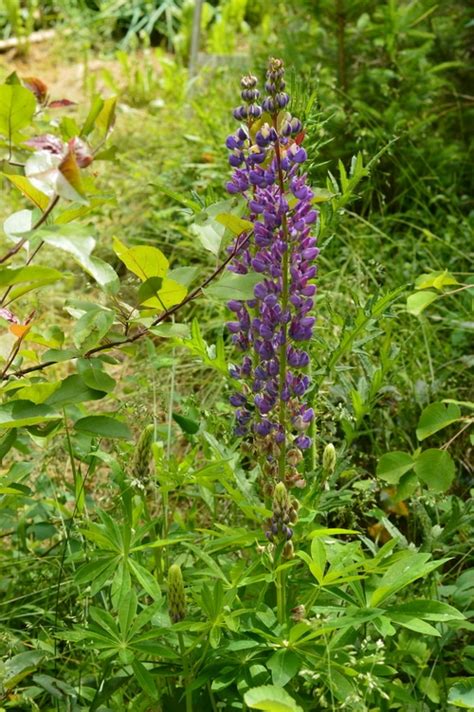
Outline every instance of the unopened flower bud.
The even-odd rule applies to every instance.
[[[151,448],[154,432],[154,425],[148,425],[142,432],[137,442],[133,456],[131,470],[131,476],[144,487],[149,482],[149,472],[151,457]]]
[[[171,620],[176,623],[184,619],[186,615],[186,601],[184,585],[181,569],[179,565],[174,564],[170,566],[168,573],[168,607]]]
[[[328,443],[325,448],[323,452],[322,464],[324,472],[327,474],[331,474],[334,472],[337,458],[335,449],[333,443]]]

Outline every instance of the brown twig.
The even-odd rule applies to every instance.
[[[237,240],[236,245],[227,258],[195,289],[186,296],[182,301],[166,310],[156,317],[150,326],[139,330],[137,333],[125,339],[108,342],[95,347],[82,356],[85,358],[90,358],[97,353],[119,347],[136,342],[144,336],[150,333],[150,329],[165,321],[198,296],[225,268],[241,249],[245,247],[251,235],[246,235],[241,239]],[[22,369],[10,374],[5,373],[0,377],[0,381],[15,377],[20,377],[32,372],[41,371],[48,367],[57,363],[56,361],[48,361],[33,366]],[[74,359],[67,359],[66,362]]]
[[[57,204],[60,198],[56,194],[52,199],[48,206],[40,217],[37,221],[32,227],[30,232],[35,230],[39,228],[47,219]],[[0,258],[0,264],[5,262],[16,254],[23,246],[27,242],[29,238],[27,235],[20,240],[6,253]]]

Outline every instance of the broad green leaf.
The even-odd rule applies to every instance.
[[[416,432],[418,439],[421,441],[456,421],[460,418],[461,414],[460,408],[454,404],[444,404],[440,402],[436,402],[426,407],[421,414]]]
[[[33,214],[33,210],[21,210],[10,215],[3,223],[3,229],[6,235],[11,239],[16,240],[21,236],[31,231],[34,223]]]
[[[59,280],[63,277],[62,273],[55,269],[44,266],[37,266],[31,265],[14,269],[10,268],[0,268],[0,287],[12,286],[22,284],[28,284],[40,286],[52,283]],[[32,289],[36,287],[31,286]]]
[[[110,438],[128,439],[132,439],[132,435],[126,424],[110,416],[101,415],[99,416],[88,416],[80,419],[75,422],[74,427],[75,431],[84,432],[92,435]]]
[[[423,310],[438,298],[438,294],[434,292],[430,291],[421,291],[423,292],[412,293],[407,299],[407,311],[411,314],[418,316],[423,312]]]
[[[16,686],[22,680],[36,669],[45,656],[45,652],[35,651],[29,651],[20,653],[7,660],[3,663],[4,667],[2,675],[2,685],[5,690],[10,690]]]
[[[276,652],[271,656],[267,663],[267,666],[272,673],[272,680],[274,685],[284,687],[298,672],[300,668],[300,661],[298,656],[292,651],[288,649],[283,649]]]
[[[396,451],[382,455],[378,463],[376,472],[377,476],[390,484],[398,484],[400,478],[414,466],[414,458],[409,454],[402,451]]]
[[[153,277],[145,282],[140,288],[138,294],[140,302],[143,307],[160,310],[167,309],[183,301],[187,293],[187,288],[181,284],[171,279],[166,278],[162,279],[158,277]],[[155,292],[156,296],[150,296],[150,292],[153,288],[153,282],[158,287],[158,281],[161,281],[161,287]],[[141,289],[147,285],[145,290]]]
[[[465,616],[462,613],[452,606],[440,601],[417,599],[391,607],[385,611],[388,615],[397,614],[407,615],[433,621],[444,622],[455,620],[464,620]]]
[[[426,621],[411,615],[386,612],[386,614],[392,622],[396,623],[410,630],[426,635],[430,635],[436,637],[440,637],[440,632],[435,627],[428,623]]]
[[[474,677],[468,677],[457,683],[450,688],[448,696],[448,702],[453,705],[465,709],[474,709]]]
[[[91,400],[103,399],[105,392],[92,389],[87,386],[79,375],[72,375],[64,379],[58,389],[47,399],[46,404],[50,406],[54,406],[61,408],[65,406],[79,403]]]
[[[252,688],[244,694],[244,699],[247,706],[253,710],[263,710],[269,712],[303,712],[303,710],[287,692],[282,687],[270,685],[263,686]]]
[[[8,174],[4,173],[2,175],[6,178],[22,192],[24,196],[30,200],[43,211],[47,208],[50,202],[48,196],[43,193],[34,187],[25,176]]]
[[[153,277],[164,277],[168,271],[169,263],[166,257],[158,248],[144,245],[140,245],[129,248],[124,245],[118,238],[113,238],[113,250],[128,269],[143,281]]]
[[[117,275],[111,266],[98,258],[91,255],[96,245],[96,240],[86,229],[71,225],[62,225],[45,228],[39,231],[40,238],[47,244],[70,254],[79,265],[105,290],[112,293],[117,292],[120,284]]]
[[[219,223],[223,225],[228,229],[235,235],[239,235],[245,232],[252,231],[254,227],[253,223],[247,220],[241,218],[233,214],[229,213],[220,213],[215,216],[215,220]]]
[[[415,286],[417,290],[422,290],[434,287],[439,290],[441,290],[446,286],[450,286],[460,284],[447,270],[422,275],[416,279]]]
[[[212,284],[204,290],[206,295],[217,299],[228,300],[226,299],[245,300],[253,299],[255,286],[261,282],[263,278],[261,274],[250,273],[243,275],[230,272],[225,272],[219,281]]]
[[[61,415],[56,412],[48,405],[40,404],[38,405],[26,400],[16,400],[0,406],[0,428],[16,428],[25,427],[60,419]]]
[[[115,380],[107,373],[103,369],[102,362],[96,358],[94,359],[79,359],[77,365],[78,371],[84,383],[89,387],[93,389],[109,393],[115,388]]]
[[[414,469],[420,480],[431,490],[435,492],[444,492],[450,487],[455,475],[455,465],[450,455],[446,450],[434,449],[430,449],[421,453],[415,462]]]
[[[19,131],[29,125],[33,117],[36,107],[36,102],[33,93],[19,84],[13,84],[0,86],[0,133],[6,138],[8,142],[11,142]]]
[[[60,386],[60,382],[44,383],[38,383],[26,386],[16,391],[15,395],[18,399],[31,401],[36,404],[40,404],[47,400]]]
[[[76,346],[84,352],[88,351],[95,346],[99,344],[109,331],[114,323],[115,317],[114,313],[100,308],[92,309],[84,313],[76,323],[73,330],[73,339]]]

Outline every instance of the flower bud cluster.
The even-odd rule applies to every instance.
[[[299,504],[297,500],[291,500],[283,482],[278,482],[274,489],[272,506],[273,516],[268,522],[268,528],[265,533],[268,540],[275,543],[285,542],[282,555],[286,558],[292,558],[294,551],[293,543],[291,540],[293,536],[293,530],[290,525],[294,525],[297,521],[298,517],[297,513]]]
[[[149,483],[149,473],[152,454],[151,449],[154,433],[154,425],[148,425],[141,433],[135,448],[132,460],[131,469],[131,475],[133,479],[133,485],[139,489],[144,490]]]
[[[186,614],[186,601],[184,585],[181,569],[179,565],[175,564],[170,566],[168,573],[168,607],[170,617],[173,623],[179,622],[185,618]]]
[[[232,249],[236,254],[229,269],[239,274],[256,273],[262,276],[251,300],[232,300],[227,304],[234,316],[227,326],[235,347],[243,354],[240,363],[232,367],[231,374],[240,384],[229,400],[236,408],[236,434],[255,442],[256,451],[266,453],[264,472],[273,479],[277,477],[279,453],[282,446],[287,452],[287,470],[285,479],[290,486],[305,486],[297,467],[303,458],[301,452],[312,445],[307,432],[315,413],[303,400],[311,382],[305,371],[310,358],[304,344],[312,338],[315,319],[311,314],[314,304],[316,267],[314,262],[319,252],[312,230],[318,216],[312,205],[313,193],[299,169],[307,156],[301,144],[301,121],[284,110],[290,99],[285,91],[284,68],[281,60],[271,59],[265,87],[268,94],[262,102],[263,115],[256,122],[247,111],[247,123],[240,126],[226,141],[233,173],[226,187],[230,194],[243,194],[248,206],[248,218],[254,225],[253,236],[238,250],[240,236]],[[255,77],[244,77],[242,96],[253,102],[258,98]]]

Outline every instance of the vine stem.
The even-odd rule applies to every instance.
[[[193,712],[192,696],[192,692],[189,688],[190,679],[189,670],[188,658],[187,657],[186,650],[182,633],[178,632],[178,637],[180,652],[182,658],[184,678],[185,688],[186,712]]]

